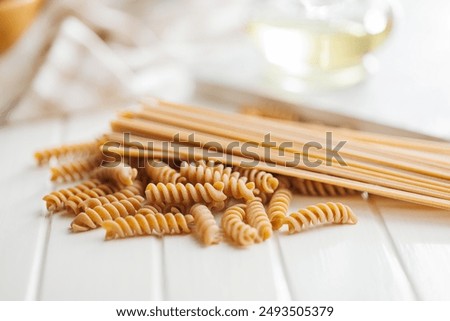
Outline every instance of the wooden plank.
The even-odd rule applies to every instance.
[[[425,300],[450,300],[450,295],[450,235],[449,231],[450,223],[450,212],[443,210],[413,205],[398,201],[381,198],[372,198],[375,209],[380,212],[404,267],[410,278],[419,298]]]
[[[73,233],[68,229],[72,217],[60,215],[54,215],[52,219],[51,234],[49,240],[41,290],[40,299],[50,300],[157,300],[162,298],[161,259],[162,241],[155,238],[138,238],[105,242],[103,229],[82,233]],[[111,111],[92,111],[87,114],[78,114],[70,117],[65,127],[65,141],[72,141],[93,139],[98,135],[106,131],[108,127],[108,119],[114,115]]]
[[[297,209],[321,202],[334,201],[339,201],[350,206],[359,218],[358,225],[329,225],[309,230],[293,235],[279,234],[279,241],[285,270],[290,291],[294,300],[379,300],[402,299],[415,299],[414,292],[390,242],[389,238],[384,227],[368,205],[366,201],[359,197],[335,198],[301,197],[294,197],[291,210]]]
[[[205,247],[196,240],[192,235],[184,236],[167,237],[163,238],[164,246],[164,274],[166,299],[172,300],[277,300],[277,289],[273,265],[272,261],[276,259],[271,251],[270,241],[247,248],[239,248],[226,243]]]
[[[11,125],[0,129],[1,140],[0,145],[1,150],[5,151],[0,160],[0,192],[2,199],[0,206],[0,255],[2,262],[0,266],[0,300],[14,300],[35,299],[39,280],[43,252],[47,231],[47,222],[42,206],[42,196],[49,191],[48,176],[48,168],[39,168],[34,164],[33,153],[36,149],[42,148],[49,144],[57,144],[60,138],[61,122],[54,119],[49,120]]]

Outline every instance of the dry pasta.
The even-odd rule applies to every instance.
[[[307,207],[289,215],[285,218],[285,222],[288,226],[290,233],[299,232],[305,229],[313,227],[318,225],[327,223],[344,224],[355,224],[358,220],[349,207],[341,203],[327,202],[329,203],[321,203]]]
[[[65,202],[65,207],[67,211],[73,214],[79,214],[79,206],[85,201],[91,198],[95,198],[113,193],[115,188],[109,184],[102,184],[93,188],[77,194],[70,196]]]
[[[51,193],[44,196],[43,199],[46,203],[46,207],[49,212],[57,212],[65,209],[65,203],[69,197],[80,193],[85,192],[100,185],[101,183],[100,181],[95,179],[91,179],[75,186],[60,190],[51,192]]]
[[[273,194],[268,206],[267,211],[268,216],[274,230],[278,230],[282,226],[284,222],[284,218],[285,218],[289,208],[290,203],[292,199],[292,192],[287,188],[280,186]]]
[[[254,182],[256,188],[260,191],[264,193],[273,193],[278,186],[279,183],[277,178],[276,178],[270,173],[260,170],[252,168],[243,168],[235,167],[233,170],[240,173],[241,177],[247,177],[249,182]]]
[[[202,166],[203,165],[197,166],[183,162],[180,168],[180,174],[188,179],[189,182],[194,183],[207,183],[224,182],[224,189],[223,191],[225,195],[237,199],[241,199],[250,200],[254,198],[254,192],[255,184],[251,182],[247,182],[246,178],[240,176],[239,172],[232,173],[232,167],[223,167],[223,165],[219,165],[214,167]]]
[[[253,244],[259,239],[258,232],[255,228],[245,223],[244,220],[246,215],[245,212],[245,205],[241,204],[232,206],[226,209],[222,217],[221,223],[225,234],[237,244],[243,246],[248,246]]]
[[[294,121],[298,121],[300,118],[298,114],[295,109],[289,106],[283,105],[278,104],[280,103],[263,103],[265,104],[253,105],[245,105],[241,106],[240,111],[241,114],[251,115],[278,119]]]
[[[46,149],[38,151],[34,154],[34,156],[38,164],[41,165],[47,164],[52,158],[58,159],[66,158],[71,156],[78,157],[88,156],[93,154],[98,153],[98,143],[94,141],[90,142],[75,144],[70,144],[64,145],[54,148]]]
[[[222,175],[226,174],[231,175],[232,171],[232,167],[226,167],[222,164],[216,165],[212,162],[198,161],[195,165],[183,161],[180,166],[180,175],[188,180],[188,182],[195,184],[196,183],[211,183],[220,180]]]
[[[300,194],[304,195],[313,196],[339,196],[352,195],[358,193],[354,190],[350,189],[339,186],[328,184],[318,182],[314,181],[297,178],[292,178],[292,184]]]
[[[71,227],[74,232],[79,232],[86,231],[90,229],[94,229],[102,225],[103,222],[107,220],[113,220],[119,217],[123,217],[129,215],[135,215],[144,200],[143,196],[137,195],[134,197],[104,205],[98,206],[92,209],[87,209],[86,211],[79,214],[75,217],[71,224]]]
[[[139,213],[134,216],[119,217],[112,221],[105,221],[102,226],[106,230],[105,237],[106,240],[144,235],[153,235],[174,234],[191,233],[189,226],[194,220],[192,215],[184,215],[180,213],[175,214],[169,213],[166,214],[156,213],[143,214]]]
[[[88,208],[93,208],[97,206],[103,205],[124,199],[132,197],[136,195],[143,195],[144,191],[144,185],[140,180],[135,180],[132,185],[126,187],[117,192],[103,196],[90,198],[79,204],[78,208],[78,212],[84,211]]]
[[[183,184],[179,183],[175,184],[170,183],[166,184],[160,183],[157,184],[149,183],[146,189],[146,195],[147,199],[150,203],[163,204],[176,204],[191,205],[195,203],[206,203],[221,202],[225,200],[227,196],[223,193],[224,185],[222,182],[217,182],[213,184],[205,183],[207,184]]]
[[[165,184],[170,183],[176,184],[177,183],[183,183],[187,180],[180,175],[177,171],[165,163],[161,161],[150,161],[145,164],[145,169],[148,176],[152,182],[160,182]]]
[[[101,157],[96,156],[88,158],[77,160],[57,166],[50,168],[51,177],[51,181],[64,182],[69,182],[78,180],[87,177],[90,172],[96,168],[99,165]]]
[[[253,227],[258,231],[258,234],[262,241],[266,240],[272,236],[272,226],[263,204],[262,204],[260,199],[256,199],[247,202],[246,212],[246,216],[248,224]]]
[[[191,213],[194,218],[195,226],[195,232],[201,241],[206,245],[218,244],[222,238],[219,227],[216,222],[213,215],[209,209],[205,205],[199,204],[195,204],[191,209]]]
[[[108,164],[108,167],[99,167],[92,173],[91,177],[100,179],[100,180],[117,182],[118,184],[127,186],[128,185],[132,185],[138,173],[136,169],[126,165],[121,162],[112,163]]]

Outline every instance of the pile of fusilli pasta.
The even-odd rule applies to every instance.
[[[245,246],[264,241],[271,237],[275,231],[285,226],[290,234],[321,224],[330,223],[355,224],[358,220],[349,207],[340,203],[324,202],[304,208],[288,215],[289,206],[294,192],[306,195],[332,196],[356,193],[355,191],[324,184],[276,175],[252,168],[231,167],[209,161],[185,162],[170,166],[162,160],[155,159],[147,160],[142,168],[131,162],[127,164],[121,161],[101,163],[105,158],[99,148],[105,141],[99,140],[83,144],[69,145],[37,152],[34,156],[40,165],[57,161],[58,165],[51,168],[51,177],[53,181],[65,183],[85,179],[74,186],[58,190],[44,196],[48,211],[52,213],[64,211],[74,216],[71,225],[72,232],[80,232],[103,227],[106,232],[106,239],[123,238],[144,235],[154,235],[194,233],[204,245],[217,244],[225,238],[236,245]],[[219,212],[223,212],[219,225],[215,215]]]

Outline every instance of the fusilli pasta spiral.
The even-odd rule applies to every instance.
[[[241,177],[247,177],[249,182],[254,182],[256,188],[260,191],[264,193],[273,193],[278,186],[279,183],[277,178],[276,178],[270,173],[260,170],[252,168],[248,168],[234,167],[234,171],[240,173]]]
[[[85,201],[91,198],[97,198],[101,196],[104,196],[109,194],[114,193],[114,188],[109,184],[102,184],[93,188],[69,197],[65,202],[65,207],[67,211],[73,214],[79,214],[79,206]]]
[[[263,241],[271,237],[273,232],[272,229],[272,225],[266,212],[263,204],[262,204],[260,199],[256,199],[247,202],[246,213],[246,218],[249,225],[255,228],[258,232],[258,234],[262,241]]]
[[[74,161],[50,168],[51,176],[51,181],[66,182],[76,181],[85,177],[100,164],[101,157],[97,156],[88,158]]]
[[[197,166],[183,162],[180,167],[180,174],[188,179],[189,182],[194,183],[207,183],[224,182],[224,189],[223,191],[225,195],[237,199],[241,199],[250,200],[254,198],[253,191],[255,187],[255,184],[251,182],[247,183],[247,179],[240,176],[239,172],[232,173],[232,168],[221,165],[213,167],[201,166]]]
[[[119,217],[123,217],[129,215],[135,215],[137,211],[141,206],[144,200],[143,196],[136,195],[131,198],[111,203],[104,205],[98,206],[92,209],[87,209],[86,211],[79,214],[75,217],[71,224],[71,227],[74,232],[79,232],[86,231],[90,229],[94,229],[102,225],[103,222],[109,220],[113,220]]]
[[[91,175],[91,177],[106,181],[110,181],[127,186],[128,185],[132,185],[137,175],[137,169],[128,166],[121,162],[117,162],[113,164],[108,164],[108,167],[101,167],[96,169]]]
[[[79,204],[78,208],[78,212],[84,211],[88,208],[93,208],[97,206],[103,205],[124,199],[132,197],[135,195],[143,195],[144,191],[144,185],[140,180],[135,180],[132,185],[126,187],[115,193],[110,194],[103,196],[98,197],[90,198]]]
[[[299,232],[305,229],[313,227],[317,225],[326,223],[345,224],[355,224],[358,220],[356,216],[349,207],[341,203],[327,202],[329,203],[321,203],[309,206],[287,216],[284,221],[288,226],[290,233]]]
[[[292,184],[300,194],[304,195],[313,196],[337,196],[352,195],[358,193],[354,190],[350,189],[339,186],[308,180],[297,178],[292,178]]]
[[[257,230],[253,227],[249,225],[244,222],[245,216],[245,205],[241,204],[232,206],[226,209],[222,217],[222,227],[224,231],[225,235],[229,237],[236,243],[243,246],[253,245],[259,238]]]
[[[217,182],[212,185],[208,183],[204,184],[183,184],[179,183],[175,184],[170,183],[166,184],[160,183],[156,185],[152,183],[148,184],[146,190],[146,195],[147,199],[150,203],[163,204],[176,204],[191,205],[194,203],[205,203],[220,202],[225,200],[227,196],[223,193],[224,185],[222,182]]]
[[[222,239],[219,226],[217,224],[211,211],[204,205],[196,204],[191,209],[191,213],[194,218],[195,226],[196,227],[195,231],[200,240],[206,245],[210,245],[219,243]]]
[[[94,141],[95,142],[90,142],[75,144],[68,144],[53,148],[41,150],[36,152],[34,156],[38,164],[41,165],[47,164],[50,160],[52,158],[60,159],[69,157],[70,156],[78,157],[87,156],[94,154],[98,152],[98,143]]]
[[[43,199],[46,203],[47,210],[50,212],[57,212],[63,210],[65,207],[65,202],[68,198],[72,196],[86,191],[96,187],[97,186],[102,185],[100,181],[95,179],[91,179],[73,187],[51,192],[51,193],[44,196]]]
[[[180,213],[174,214],[170,213],[164,214],[159,213],[153,214],[155,213],[144,214],[139,211],[135,216],[118,217],[113,221],[105,221],[102,226],[106,231],[105,238],[106,240],[144,235],[150,235],[154,234],[158,235],[169,234],[174,234],[191,233],[189,226],[194,220],[192,215],[184,215]]]
[[[278,230],[282,226],[284,222],[284,218],[285,218],[289,208],[290,203],[292,199],[292,192],[287,188],[279,187],[274,193],[269,203],[267,211],[268,216],[274,230]]]
[[[145,164],[145,169],[147,174],[152,182],[158,182],[166,184],[171,183],[175,184],[178,183],[184,183],[186,180],[186,178],[182,177],[177,171],[165,163],[161,161],[150,161]]]

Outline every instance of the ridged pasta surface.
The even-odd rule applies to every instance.
[[[94,188],[97,186],[102,185],[100,181],[95,179],[91,179],[75,186],[64,189],[61,189],[57,191],[54,191],[44,196],[43,199],[46,203],[46,207],[49,212],[57,212],[65,209],[65,203],[69,197],[73,196]]]
[[[170,213],[164,214],[159,213],[143,215],[138,213],[134,216],[119,217],[112,221],[105,221],[102,225],[106,232],[105,235],[105,239],[110,240],[110,239],[132,237],[146,235],[156,235],[160,236],[166,234],[187,234],[192,232],[188,225],[193,222],[194,218],[190,215],[184,215],[180,213],[174,214]]]
[[[191,208],[191,213],[194,218],[195,226],[195,232],[203,244],[207,245],[218,244],[222,238],[219,226],[218,226],[212,213],[205,205],[197,204]]]
[[[139,195],[134,196],[134,197],[100,206],[98,206],[92,209],[87,209],[86,211],[79,214],[75,217],[71,224],[72,231],[79,232],[86,231],[90,229],[94,229],[102,225],[104,221],[113,220],[119,217],[124,217],[128,215],[135,215],[143,202],[144,198]]]
[[[253,227],[245,223],[245,205],[235,205],[230,207],[226,209],[223,215],[221,220],[222,228],[225,234],[226,235],[237,244],[243,246],[248,246],[253,244],[259,240],[258,231]]]
[[[225,200],[226,196],[223,192],[224,184],[220,182],[217,182],[213,184],[205,183],[207,184],[183,184],[179,183],[175,184],[170,183],[166,184],[160,183],[156,184],[152,183],[148,184],[146,190],[146,195],[147,199],[150,203],[163,204],[175,204],[192,205],[195,203],[206,203],[221,202]]]
[[[348,206],[341,203],[327,202],[329,203],[321,203],[309,206],[296,212],[291,214],[285,218],[285,222],[288,226],[290,233],[299,232],[305,229],[328,223],[341,224],[355,224],[358,220],[356,216]]]
[[[259,199],[255,199],[247,202],[246,212],[246,216],[248,224],[256,229],[261,240],[263,241],[271,237],[273,233],[272,229],[272,225],[266,212],[264,206]]]

